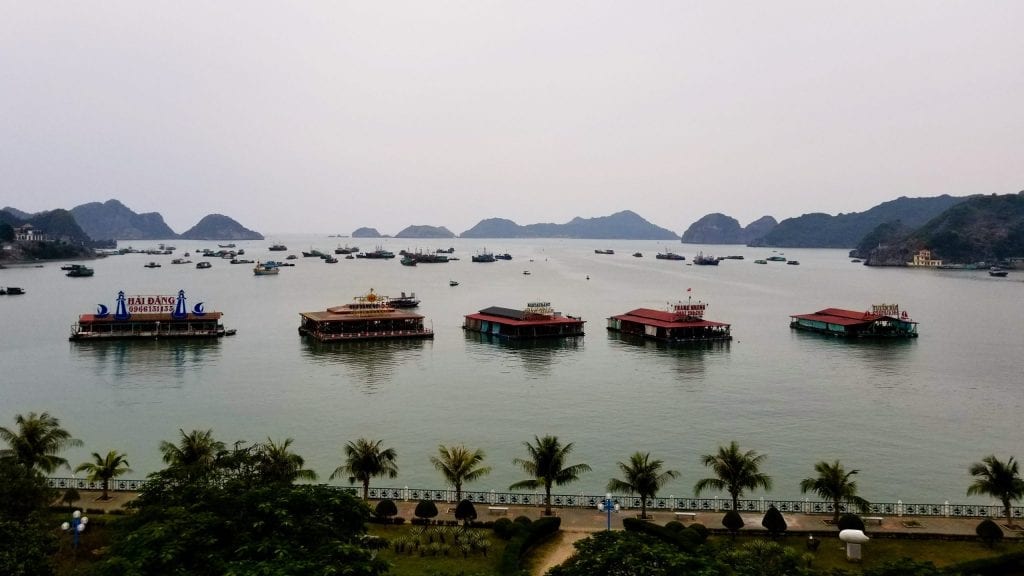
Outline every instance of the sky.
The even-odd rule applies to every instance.
[[[266,233],[347,233],[364,225],[392,235],[409,225],[444,226],[458,235],[484,218],[503,217],[525,224],[597,217],[628,209],[679,234],[705,213],[722,212],[746,224],[758,217],[860,211],[896,197],[1012,193],[1024,189],[1024,2],[1013,1],[551,1],[175,1],[33,2],[3,0],[0,21],[0,204],[31,212],[117,198],[137,212],[158,212],[180,233],[209,213],[225,213],[250,228]]]

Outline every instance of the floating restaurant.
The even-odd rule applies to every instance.
[[[707,304],[702,302],[693,303],[689,298],[686,303],[678,302],[669,306],[667,310],[657,310],[645,308],[636,309],[623,314],[608,318],[607,330],[672,343],[726,341],[731,340],[731,325],[703,319]]]
[[[300,313],[301,321],[299,333],[323,342],[386,339],[433,338],[433,331],[424,327],[424,317],[418,314],[397,310],[390,302],[388,296],[378,295],[371,289],[367,294],[356,297],[352,303],[329,308],[324,311]]]
[[[797,315],[791,316],[790,328],[816,332],[845,337],[862,338],[918,338],[917,322],[912,321],[906,311],[901,312],[896,304],[873,305],[871,311],[856,311],[834,308],[829,308],[810,314]]]
[[[234,334],[235,330],[226,330],[220,321],[222,312],[204,311],[204,302],[198,302],[190,312],[186,306],[185,292],[181,289],[177,295],[146,295],[126,296],[122,290],[118,293],[114,314],[110,313],[108,306],[100,303],[95,314],[83,314],[71,329],[70,340],[77,341],[85,340],[175,338],[215,338]]]
[[[494,306],[481,310],[477,313],[465,316],[464,330],[513,339],[522,339],[584,336],[584,320],[554,311],[549,302],[531,302],[522,310]]]

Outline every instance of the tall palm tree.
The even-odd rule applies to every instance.
[[[381,448],[382,440],[375,441],[364,438],[360,438],[355,441],[347,443],[344,449],[345,457],[345,462],[334,471],[329,478],[333,479],[338,476],[347,475],[350,483],[361,482],[363,487],[363,499],[367,501],[370,480],[374,477],[379,476],[397,477],[398,469],[396,461],[397,455],[393,448]]]
[[[1004,463],[994,456],[990,455],[971,465],[968,472],[976,479],[967,489],[967,495],[987,495],[1000,499],[1003,505],[1008,525],[1012,523],[1012,501],[1024,498],[1024,480],[1020,476],[1017,462],[1012,456]]]
[[[29,469],[49,474],[61,467],[68,467],[67,460],[57,455],[66,448],[82,446],[82,442],[72,437],[69,432],[60,427],[59,420],[45,412],[38,414],[31,412],[27,415],[18,415],[15,420],[17,427],[16,431],[0,426],[0,439],[7,443],[9,448],[0,450],[0,458],[10,458]]]
[[[514,458],[513,463],[521,467],[526,473],[532,475],[531,479],[524,480],[511,485],[509,489],[534,489],[543,486],[545,490],[545,515],[551,515],[551,485],[562,485],[578,480],[580,474],[591,471],[590,465],[584,464],[566,465],[566,461],[574,446],[573,442],[562,445],[556,436],[549,436],[541,438],[536,437],[533,444],[527,442],[523,443],[529,454],[529,459]]]
[[[159,446],[163,460],[171,468],[180,470],[190,477],[201,475],[213,469],[220,458],[223,458],[226,453],[226,448],[224,443],[213,438],[211,429],[203,431],[194,430],[186,434],[183,429],[179,429],[181,436],[177,445],[163,440]]]
[[[831,463],[824,461],[819,461],[814,467],[818,477],[804,479],[800,483],[801,493],[813,492],[822,498],[832,501],[834,505],[834,511],[833,522],[838,524],[839,520],[841,503],[845,502],[852,505],[862,512],[871,505],[867,500],[857,495],[857,483],[850,478],[860,471],[856,469],[847,472],[838,459]]]
[[[697,482],[694,489],[697,495],[707,489],[728,491],[732,499],[733,510],[738,510],[738,500],[745,490],[753,490],[759,488],[770,490],[772,485],[772,478],[758,470],[766,457],[753,450],[741,452],[736,441],[732,441],[728,447],[720,446],[716,454],[707,454],[702,457],[702,463],[714,472],[715,477],[702,479]]]
[[[679,472],[675,470],[661,470],[664,464],[663,460],[651,460],[649,453],[635,452],[628,462],[618,462],[618,466],[623,475],[623,479],[611,479],[608,484],[608,490],[612,492],[629,493],[637,493],[641,499],[641,518],[646,520],[646,502],[648,498],[653,498],[657,492],[668,480],[678,478]]]
[[[112,450],[102,457],[97,453],[92,453],[93,462],[84,462],[75,468],[75,472],[86,472],[89,481],[103,481],[103,487],[102,500],[107,500],[110,480],[131,471],[125,454]]]
[[[312,470],[304,469],[304,460],[302,456],[291,451],[290,447],[293,442],[293,438],[287,438],[279,444],[268,438],[267,443],[262,445],[258,457],[258,467],[262,480],[274,483],[290,484],[296,480],[313,481],[317,480],[317,474]]]
[[[475,481],[491,472],[491,467],[480,465],[486,456],[482,449],[471,450],[461,444],[456,446],[447,447],[443,445],[438,446],[439,456],[429,458],[436,469],[442,473],[447,481],[454,486],[456,493],[455,501],[459,503],[462,499],[462,484]]]

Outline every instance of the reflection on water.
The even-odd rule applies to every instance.
[[[538,378],[546,377],[551,375],[552,366],[559,355],[582,350],[584,342],[584,337],[530,339],[523,340],[503,338],[495,335],[464,330],[464,337],[467,352],[473,357],[478,358],[483,362],[491,362],[496,361],[507,362],[510,358],[518,360],[524,370],[532,376]]]
[[[170,375],[179,380],[206,365],[216,365],[221,359],[220,339],[145,339],[134,340],[80,341],[69,344],[73,358],[91,367],[95,374],[108,381],[122,384],[130,382],[136,387],[143,379],[138,376],[158,373],[165,378],[147,380],[156,383],[166,382],[166,376]]]
[[[361,384],[364,392],[373,393],[380,384],[390,381],[394,375],[396,369],[408,363],[415,362],[434,344],[430,339],[396,340],[379,340],[340,342],[321,342],[311,338],[303,338],[302,354],[303,358],[324,366],[340,366],[345,368],[348,379]]]
[[[845,338],[792,329],[792,336],[800,345],[813,348],[812,352],[820,358],[834,357],[834,361],[849,365],[852,370],[860,371],[873,382],[883,383],[883,387],[895,387],[903,379],[911,376],[918,346],[918,338],[909,339],[899,338],[884,339],[862,338]]]
[[[656,361],[664,364],[684,379],[695,379],[704,377],[707,359],[728,353],[730,349],[730,341],[719,341],[672,343],[649,339],[637,335],[608,331],[607,336],[610,345],[617,350],[630,354],[636,361],[649,362]]]

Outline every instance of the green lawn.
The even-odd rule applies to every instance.
[[[369,524],[369,534],[387,539],[389,547],[380,551],[380,557],[391,564],[390,574],[395,576],[452,575],[487,575],[496,573],[498,562],[504,550],[506,542],[495,537],[491,529],[470,529],[478,545],[465,556],[456,538],[462,531],[462,527],[445,527],[441,533],[437,527],[424,527],[407,525],[389,526]],[[395,549],[395,542],[405,542],[404,551],[398,553]],[[485,540],[486,556],[478,544]],[[447,546],[447,554],[443,551]]]
[[[1021,550],[1024,543],[1010,541],[988,548],[978,541],[956,541],[909,539],[889,539],[875,538],[862,546],[862,567],[866,568],[876,566],[906,557],[919,561],[929,561],[940,567],[986,557],[990,557]],[[813,568],[820,569],[842,568],[849,569],[856,568],[857,564],[846,561],[845,545],[835,537],[823,539],[814,557]],[[806,538],[793,536],[780,539],[781,543],[803,554],[806,550]]]

